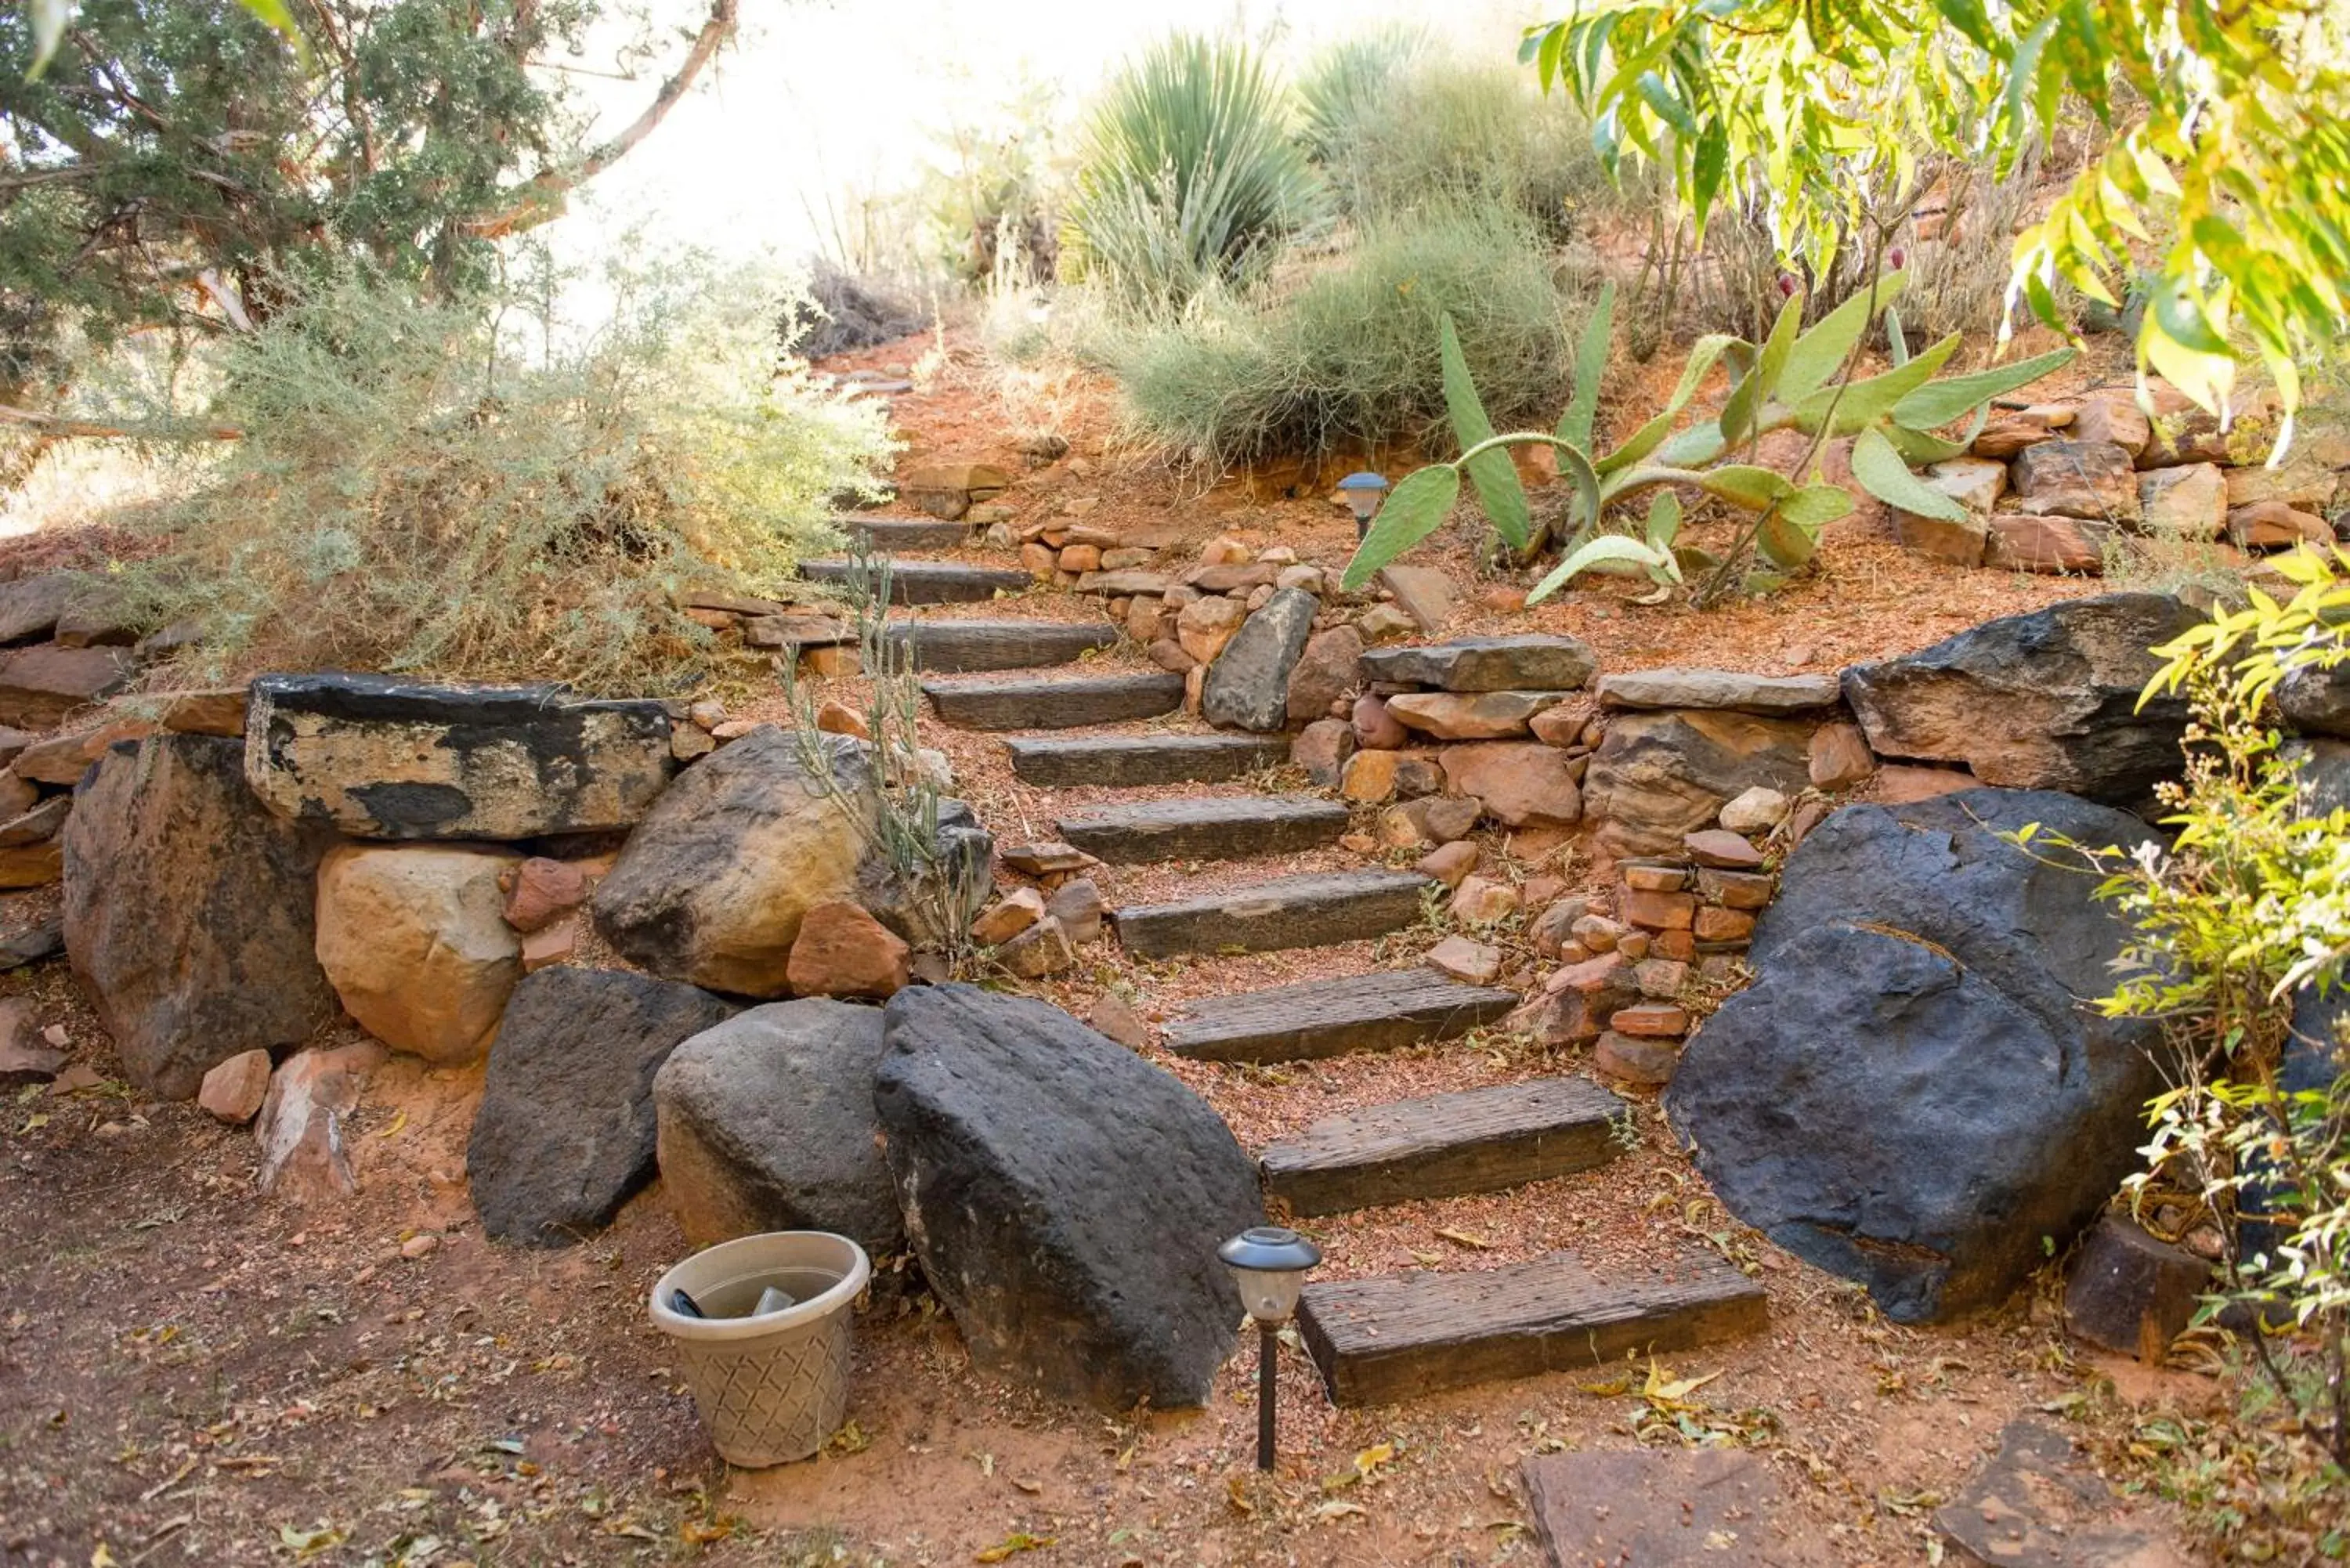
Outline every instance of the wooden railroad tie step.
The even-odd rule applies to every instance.
[[[1289,737],[1228,734],[1191,734],[1158,737],[1091,737],[1063,739],[1014,739],[1007,742],[1014,774],[1024,782],[1041,786],[1086,785],[1128,787],[1190,782],[1224,782],[1286,762],[1290,749]]]
[[[1317,1058],[1355,1051],[1387,1050],[1451,1039],[1510,1013],[1521,999],[1511,990],[1462,984],[1425,968],[1418,967],[1284,985],[1260,991],[1203,999],[1188,1004],[1162,1031],[1164,1047],[1176,1054],[1209,1061],[1276,1062]]]
[[[1072,813],[1055,819],[1061,839],[1110,864],[1130,864],[1177,859],[1228,859],[1289,853],[1332,843],[1347,829],[1352,815],[1345,805],[1315,796],[1200,797],[1135,803]]]
[[[1179,954],[1266,950],[1323,945],[1376,937],[1411,925],[1420,918],[1423,890],[1438,885],[1414,872],[1359,871],[1279,878],[1167,904],[1127,907],[1113,913],[1120,940],[1127,951],[1153,959]]]
[[[1627,1107],[1616,1095],[1585,1078],[1559,1077],[1449,1093],[1374,1106],[1316,1122],[1297,1137],[1268,1146],[1260,1158],[1267,1189],[1301,1216],[1323,1215],[1388,1203],[1488,1192],[1600,1166],[1617,1157],[1624,1147],[1617,1134]]]
[[[1184,678],[1170,672],[1053,680],[1034,677],[959,681],[923,681],[920,688],[931,700],[941,721],[960,728],[987,731],[1068,728],[1156,717],[1180,709],[1184,696]]]
[[[1305,1285],[1298,1326],[1334,1403],[1343,1407],[1381,1405],[1488,1381],[1606,1365],[1638,1356],[1688,1349],[1764,1328],[1768,1304],[1762,1286],[1711,1252],[1688,1252],[1668,1268],[1601,1279],[1565,1251],[1483,1272],[1419,1272]]]
[[[835,525],[853,545],[860,545],[869,551],[883,553],[908,550],[945,550],[963,547],[971,543],[972,531],[969,525],[959,522],[905,519],[839,519]]]
[[[974,619],[965,620],[890,621],[883,628],[884,640],[908,649],[914,669],[936,672],[979,672],[1054,666],[1075,662],[1088,651],[1115,646],[1121,633],[1109,622],[1072,623]]]
[[[999,590],[1016,593],[1031,586],[1031,577],[1023,571],[983,567],[948,562],[906,561],[890,564],[889,602],[901,606],[992,600]],[[868,568],[847,559],[803,560],[799,571],[808,581],[860,585],[878,592],[879,567]]]

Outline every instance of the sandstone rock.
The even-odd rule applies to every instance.
[[[1526,635],[1455,639],[1445,642],[1381,649],[1363,655],[1358,667],[1365,680],[1430,687],[1455,693],[1526,691],[1564,692],[1585,686],[1596,669],[1596,659],[1586,643],[1569,636]]]
[[[1177,618],[1177,640],[1182,650],[1198,664],[1212,664],[1248,618],[1246,608],[1241,602],[1214,595],[1206,595],[1183,606]]]
[[[1393,798],[1401,753],[1384,750],[1365,750],[1357,752],[1344,763],[1340,793],[1346,799],[1367,804],[1378,804]]]
[[[1472,830],[1482,813],[1481,803],[1471,797],[1454,795],[1431,795],[1412,801],[1402,808],[1427,840],[1442,845],[1463,838]]]
[[[1755,917],[1746,912],[1701,906],[1695,912],[1691,933],[1699,943],[1742,943],[1750,939],[1755,924]]]
[[[1006,971],[1019,978],[1036,979],[1074,969],[1078,959],[1069,936],[1058,920],[1048,914],[996,950],[993,958]]]
[[[520,943],[504,919],[500,876],[521,863],[518,856],[484,846],[341,845],[328,853],[317,872],[317,960],[351,1015],[378,1041],[440,1064],[465,1064],[485,1053],[520,973]]]
[[[1357,662],[1365,652],[1361,634],[1353,626],[1342,626],[1311,636],[1290,675],[1286,697],[1288,722],[1295,725],[1319,720],[1331,711],[1332,705],[1355,689],[1357,681]]]
[[[1580,819],[1583,804],[1578,783],[1582,763],[1539,742],[1492,742],[1447,747],[1440,755],[1445,782],[1452,792],[1475,798],[1492,816],[1509,826],[1567,826]]]
[[[1174,607],[1175,596],[1170,591],[1173,586],[1172,579],[1163,574],[1137,570],[1107,570],[1082,576],[1077,585],[1078,591],[1109,597],[1130,596],[1161,597],[1168,606]]]
[[[1715,1191],[1733,1213],[1814,1264],[1864,1282],[1887,1314],[1903,1323],[1933,1322],[1995,1303],[2043,1262],[2043,1237],[2062,1248],[2137,1164],[2145,1099],[2161,1085],[2158,1024],[2103,1016],[2079,1001],[2111,990],[2113,961],[2132,936],[2126,919],[2094,898],[2095,879],[2048,849],[2018,847],[2001,836],[2029,822],[2079,843],[2130,848],[2148,836],[2137,818],[2060,794],[1983,789],[1908,807],[1850,806],[1828,818],[1788,857],[1780,894],[1754,933],[1755,984],[1726,1001],[1687,1048],[1666,1106]]]
[[[1989,419],[1970,449],[1976,457],[2002,460],[2012,458],[2031,446],[2056,439],[2055,432],[2044,423],[2037,420],[2012,414],[2003,414]]]
[[[315,1048],[297,1052],[276,1069],[254,1125],[262,1157],[257,1181],[262,1191],[278,1193],[299,1203],[350,1194],[357,1185],[343,1137],[342,1123],[357,1107],[364,1077],[383,1061],[384,1048],[372,1041],[332,1048]]]
[[[10,1088],[54,1080],[67,1065],[68,1058],[63,1050],[51,1044],[34,1029],[37,1012],[33,998],[18,995],[0,999],[0,1086]],[[267,1060],[265,1053],[262,1071],[265,1086]]]
[[[837,700],[827,699],[819,707],[816,716],[816,728],[824,732],[846,735],[862,740],[870,738],[869,725],[864,716]]]
[[[1875,777],[1872,797],[1877,804],[1889,805],[1917,802],[1981,786],[1981,781],[1964,770],[1894,764],[1881,767]]]
[[[875,1071],[883,1049],[881,1010],[825,998],[757,1006],[691,1036],[670,1053],[652,1083],[661,1188],[689,1243],[699,1246],[766,1231],[811,1229],[847,1235],[878,1257],[901,1251],[906,1238],[881,1147],[874,1098]]]
[[[1260,732],[1283,729],[1288,714],[1290,680],[1310,635],[1320,601],[1299,588],[1278,591],[1243,624],[1211,667],[1202,689],[1201,713],[1211,723]]]
[[[1991,620],[1914,654],[1853,668],[1845,673],[1845,692],[1879,758],[1965,763],[1983,784],[2058,789],[2108,802],[2131,801],[2182,766],[2178,745],[2187,717],[2184,699],[2160,696],[2139,707],[2138,697],[2160,663],[2147,650],[2179,635],[2201,618],[2176,598],[2129,592],[2062,603],[2036,612]]]
[[[2137,405],[2134,393],[2124,389],[2092,393],[2084,398],[2070,433],[2076,441],[2109,444],[2121,448],[2135,461],[2144,452],[2153,437],[2150,418]]]
[[[140,740],[155,732],[156,725],[141,720],[126,720],[67,732],[28,744],[9,765],[13,779],[68,786],[77,784],[93,763],[117,742]]]
[[[799,653],[796,666],[798,672],[807,678],[824,680],[852,678],[862,673],[861,653],[855,647],[809,647]],[[714,732],[723,741],[731,738],[725,732],[733,731],[739,721],[719,727]]]
[[[1366,611],[1355,625],[1367,646],[1376,647],[1413,634],[1419,629],[1419,625],[1408,612],[1395,605],[1379,604]]]
[[[1096,999],[1085,1021],[1095,1032],[1130,1050],[1140,1052],[1149,1044],[1149,1028],[1129,1004],[1113,994],[1105,993]]]
[[[1396,607],[1404,610],[1423,635],[1434,635],[1440,631],[1452,612],[1455,590],[1451,578],[1442,571],[1430,567],[1392,564],[1380,569],[1378,579],[1394,597]]]
[[[1357,699],[1352,707],[1351,722],[1357,745],[1367,749],[1391,751],[1400,750],[1410,742],[1409,732],[1388,711],[1384,698],[1367,694]]]
[[[1808,776],[1813,787],[1826,790],[1846,789],[1866,780],[1876,770],[1874,758],[1858,726],[1838,721],[1823,726],[1813,734],[1808,750]]]
[[[1055,889],[1047,901],[1047,916],[1057,923],[1072,943],[1082,944],[1100,941],[1104,933],[1104,919],[1108,909],[1097,885],[1088,877],[1075,877]]]
[[[49,635],[74,593],[74,577],[68,573],[48,573],[0,585],[0,643],[19,643]]]
[[[1596,822],[1600,844],[1616,856],[1661,854],[1679,849],[1685,835],[1711,825],[1730,799],[1758,784],[1793,795],[1808,783],[1808,747],[1812,726],[1800,721],[1758,717],[1734,711],[1672,711],[1620,714],[1612,721],[1586,774],[1586,812]]]
[[[240,737],[244,733],[249,693],[247,687],[239,687],[176,691],[163,694],[159,720],[162,727],[172,732]]]
[[[1188,674],[1198,667],[1198,661],[1178,642],[1170,639],[1154,642],[1146,650],[1146,656],[1159,668],[1180,674]]]
[[[14,774],[0,774],[0,815],[12,822],[32,810],[40,798],[37,791],[31,783]],[[15,843],[36,842],[49,836],[44,832],[31,838],[16,837]],[[0,834],[0,843],[11,842],[4,834]]]
[[[1237,565],[1249,563],[1254,555],[1245,542],[1228,535],[1222,535],[1211,539],[1201,549],[1200,560],[1202,566]]]
[[[653,806],[597,890],[591,904],[598,930],[626,958],[654,973],[727,993],[772,997],[788,989],[788,957],[805,914],[815,903],[844,898],[858,902],[916,948],[945,946],[947,932],[931,929],[944,919],[964,927],[974,911],[923,878],[909,884],[868,844],[858,816],[875,810],[870,749],[849,737],[820,736],[809,742],[809,756],[794,732],[770,726],[742,739],[687,772]],[[990,842],[962,802],[941,802],[939,851],[945,886],[983,895]],[[811,759],[831,771],[828,784],[806,771]]]
[[[288,824],[264,810],[244,784],[240,743],[213,736],[158,735],[108,753],[76,792],[74,808],[59,837],[65,885],[63,928],[68,956],[122,1059],[126,1076],[144,1092],[174,1100],[193,1096],[210,1066],[244,1051],[296,1045],[336,1017],[336,998],[315,956],[313,880],[328,836],[311,826]]]
[[[2026,1414],[2009,1421],[1999,1434],[1998,1451],[1966,1485],[1931,1515],[1938,1558],[1956,1564],[1999,1564],[2001,1568],[2189,1568],[2192,1559],[2175,1545],[2176,1526],[2151,1497],[2128,1498],[2111,1484],[2107,1465],[2048,1417]]]
[[[499,882],[504,896],[503,913],[507,923],[520,932],[534,932],[570,915],[586,900],[588,889],[586,873],[577,865],[542,857],[529,857],[500,871]]]
[[[2279,469],[2260,465],[2223,469],[2226,507],[2232,509],[2274,501],[2306,514],[2324,514],[2335,502],[2340,483],[2336,472],[2304,454],[2296,454]]]
[[[1709,904],[1717,904],[1734,910],[1752,911],[1766,907],[1775,890],[1775,880],[1767,875],[1708,867],[1698,872],[1698,886],[1700,897]]]
[[[2230,508],[2226,520],[2226,531],[2230,540],[2242,549],[2252,550],[2293,548],[2304,543],[2324,545],[2333,542],[2333,530],[2324,518],[2275,500]]]
[[[1298,588],[1320,597],[1326,590],[1326,575],[1320,567],[1305,565],[1288,565],[1278,572],[1274,585],[1277,589]]]
[[[1006,846],[1002,853],[1003,863],[1009,867],[1024,875],[1041,877],[1083,871],[1102,864],[1097,858],[1064,842],[1048,841]]]
[[[130,659],[126,650],[106,648],[64,648],[44,643],[0,657],[0,724],[41,729],[52,728],[74,711],[121,688],[130,671]]]
[[[650,1180],[655,1171],[654,1077],[677,1045],[721,1023],[732,1011],[725,1002],[697,988],[619,971],[556,967],[530,975],[515,988],[488,1060],[484,1092],[468,1142],[466,1166],[473,1199],[489,1238],[526,1246],[569,1246],[608,1223],[625,1200]]]
[[[2105,1348],[2136,1356],[2148,1365],[2160,1365],[2176,1337],[2189,1326],[2211,1280],[2212,1266],[2186,1249],[2158,1241],[2121,1214],[2107,1212],[2090,1231],[2073,1266],[2064,1295],[2065,1322],[2074,1334]]]
[[[1764,864],[1762,853],[1741,835],[1721,828],[1709,828],[1684,836],[1680,847],[1700,867],[1742,871],[1755,869]]]
[[[1461,882],[1451,898],[1449,907],[1453,918],[1472,925],[1483,926],[1496,924],[1517,913],[1519,907],[1519,895],[1508,884],[1471,875]]]
[[[1423,956],[1426,965],[1453,979],[1478,985],[1489,985],[1500,975],[1503,956],[1500,949],[1459,934],[1444,938]]]
[[[907,1230],[925,1276],[951,1313],[977,1366],[1049,1394],[1123,1411],[1143,1397],[1158,1407],[1201,1403],[1232,1341],[1237,1314],[1216,1245],[1263,1217],[1256,1168],[1213,1111],[1170,1075],[1044,1002],[949,984],[901,992],[886,1009],[886,1047],[874,1094]]]
[[[1479,857],[1476,846],[1462,840],[1441,845],[1418,862],[1417,869],[1450,888],[1457,888],[1476,866]]]
[[[1546,980],[1541,991],[1512,1017],[1513,1025],[1531,1034],[1539,1044],[1553,1045],[1586,1044],[1598,1039],[1613,1012],[1639,1000],[1632,962],[1618,953],[1609,952],[1562,968]]]
[[[1561,700],[1562,692],[1490,691],[1468,694],[1432,692],[1402,693],[1385,700],[1387,711],[1409,729],[1422,732],[1440,740],[1496,740],[1528,734],[1532,717]]]
[[[1601,679],[1597,690],[1601,703],[1611,708],[1647,710],[1716,710],[1774,715],[1800,712],[1835,704],[1840,695],[1836,677],[1832,675],[1764,676],[1721,670],[1671,668],[1611,674]]]
[[[975,920],[971,929],[972,940],[984,946],[999,946],[1033,926],[1045,915],[1045,895],[1034,888],[1021,888],[1004,896]]]
[[[1277,568],[1249,565],[1207,566],[1194,568],[1184,575],[1184,581],[1207,595],[1228,595],[1243,600],[1259,588],[1270,587],[1277,575]]]
[[[2135,523],[2139,517],[2139,500],[2131,453],[2111,443],[2064,440],[2034,444],[2017,455],[2011,474],[2016,493],[2013,511],[2029,516],[2064,515],[2117,524]]]
[[[504,839],[624,827],[639,820],[668,783],[673,765],[670,719],[657,701],[585,701],[569,699],[557,686],[465,687],[425,685],[379,675],[265,676],[252,685],[245,760],[247,782],[272,811],[288,819],[328,821],[345,834],[364,838]]]
[[[1791,806],[1786,795],[1780,791],[1759,785],[1749,788],[1724,805],[1719,815],[1720,826],[1731,831],[1748,835],[1764,833],[1786,820]]]
[[[2049,575],[2103,576],[2106,552],[2117,531],[2110,524],[2071,517],[1999,514],[1989,519],[1985,566]]]
[[[257,1049],[244,1052],[214,1064],[203,1077],[196,1098],[201,1108],[225,1124],[241,1127],[252,1121],[268,1094],[274,1065],[268,1051]]]
[[[1659,1088],[1671,1083],[1682,1051],[1677,1038],[1631,1035],[1611,1030],[1603,1032],[1594,1047],[1593,1064],[1601,1073],[1618,1081]]]
[[[672,732],[671,742],[671,755],[678,763],[690,763],[710,754],[718,749],[719,742],[710,732],[693,725],[679,725]]]
[[[1311,782],[1324,787],[1335,787],[1340,781],[1346,764],[1355,752],[1357,742],[1354,729],[1347,720],[1325,718],[1307,723],[1292,744],[1292,762],[1305,771]]]
[[[524,975],[568,961],[576,954],[577,941],[577,923],[567,920],[523,936],[521,946],[520,963]]]
[[[1896,508],[1890,510],[1897,535],[1905,545],[1959,565],[1974,565],[1980,558],[1979,548],[1972,560],[1965,557],[1968,536],[1981,539],[1980,519],[1992,511],[2006,491],[2009,478],[2006,463],[1978,456],[1962,456],[1929,465],[1921,480],[1925,487],[1956,501],[1969,514],[1969,523],[1956,523]]]
[[[1627,887],[1617,900],[1619,918],[1634,926],[1653,931],[1685,930],[1691,927],[1697,907],[1695,897],[1689,892],[1665,892]]]
[[[1529,727],[1535,738],[1547,744],[1565,749],[1585,749],[1583,737],[1594,720],[1598,705],[1596,693],[1570,694],[1557,703],[1535,714],[1529,722]]]
[[[1989,521],[1983,514],[1971,513],[1958,520],[1929,517],[1918,514],[1897,511],[1894,515],[1896,536],[1904,546],[1918,554],[1959,566],[1971,567],[1982,565],[1988,548]]]
[[[2140,475],[2138,482],[2144,531],[2156,536],[2197,541],[2216,540],[2225,530],[2230,494],[2224,471],[2215,464],[2205,463],[2149,471]]]
[[[909,945],[855,902],[835,898],[815,904],[806,910],[787,962],[786,979],[796,995],[883,1000],[910,983]]]

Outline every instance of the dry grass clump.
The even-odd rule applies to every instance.
[[[828,496],[869,484],[891,449],[879,410],[817,391],[773,349],[777,295],[743,278],[631,280],[605,326],[568,348],[550,342],[527,359],[500,337],[494,308],[423,298],[409,288],[348,270],[288,286],[268,323],[225,348],[209,418],[244,431],[213,462],[184,470],[176,493],[137,511],[134,524],[159,541],[159,554],[111,574],[143,623],[193,623],[202,639],[188,656],[210,678],[268,668],[346,668],[481,678],[558,678],[591,692],[656,690],[691,678],[706,662],[712,641],[674,603],[687,587],[774,585],[788,576],[802,547],[827,538]]]

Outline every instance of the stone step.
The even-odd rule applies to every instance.
[[[920,605],[991,600],[999,590],[1016,594],[1031,586],[1032,578],[1024,571],[973,566],[953,562],[904,561],[891,563],[889,602],[899,605]],[[800,563],[801,576],[811,582],[846,584],[870,583],[877,571],[847,559],[815,559]]]
[[[970,620],[891,621],[882,631],[887,641],[909,649],[914,669],[945,673],[991,671],[1073,663],[1088,650],[1115,647],[1120,637],[1118,628],[1107,622],[1068,623],[977,619]]]
[[[1281,1062],[1325,1057],[1354,1051],[1388,1050],[1455,1038],[1512,1012],[1521,999],[1506,989],[1464,985],[1431,970],[1417,967],[1295,983],[1254,992],[1208,998],[1188,1004],[1162,1031],[1164,1047],[1176,1054],[1209,1061]]]
[[[877,553],[920,550],[941,550],[960,548],[971,543],[973,530],[963,523],[930,520],[877,519],[836,519],[835,525],[850,543]]]
[[[1597,1277],[1569,1253],[1554,1252],[1530,1262],[1479,1272],[1406,1273],[1305,1286],[1297,1324],[1332,1400],[1340,1407],[1382,1405],[1489,1381],[1620,1363],[1626,1358],[1684,1350],[1763,1329],[1768,1316],[1763,1287],[1711,1252],[1690,1252],[1668,1269]]]
[[[1183,704],[1184,677],[1167,672],[1065,679],[1017,678],[992,680],[921,682],[942,722],[961,728],[987,731],[1068,728],[1151,718],[1177,711]]]
[[[1144,737],[1024,738],[1007,741],[1015,776],[1031,784],[1132,787],[1190,782],[1225,782],[1286,762],[1291,746],[1286,735],[1195,734]]]
[[[1126,950],[1151,959],[1179,954],[1257,951],[1324,945],[1376,937],[1414,924],[1421,916],[1423,890],[1439,885],[1412,871],[1358,871],[1279,878],[1177,902],[1120,909],[1113,917]]]
[[[1624,1147],[1616,1135],[1627,1108],[1617,1096],[1586,1078],[1560,1077],[1430,1096],[1379,1105],[1317,1121],[1296,1137],[1268,1145],[1260,1157],[1267,1190],[1302,1216],[1332,1214],[1376,1205],[1493,1191],[1599,1166],[1619,1156]]]
[[[1333,842],[1348,828],[1352,813],[1343,805],[1315,796],[1201,797],[1145,802],[1074,812],[1055,819],[1061,839],[1110,864],[1133,864],[1178,859],[1228,859],[1291,853]]]

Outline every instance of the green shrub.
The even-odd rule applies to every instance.
[[[1445,415],[1439,347],[1441,318],[1451,313],[1469,362],[1500,419],[1529,414],[1556,404],[1565,395],[1565,317],[1575,302],[1529,221],[1510,210],[1486,204],[1445,209],[1371,227],[1355,250],[1263,307],[1229,300],[1204,302],[1181,322],[1148,331],[1113,354],[1111,368],[1124,386],[1131,415],[1147,436],[1190,459],[1221,468],[1275,457],[1375,448],[1399,441],[1421,443],[1442,430]]]
[[[772,330],[779,290],[670,266],[657,284],[624,278],[613,318],[576,348],[535,332],[527,362],[498,333],[495,306],[427,301],[408,287],[346,268],[308,283],[289,279],[268,322],[224,348],[208,419],[244,432],[217,460],[188,472],[180,493],[135,516],[161,553],[115,575],[144,623],[195,622],[203,640],[189,657],[213,676],[267,668],[347,668],[448,676],[560,678],[589,691],[639,691],[689,677],[707,661],[711,638],[673,606],[671,591],[696,586],[752,587],[781,581],[804,544],[826,537],[829,495],[868,484],[889,449],[879,411],[819,393],[775,358]]]
[[[1419,29],[1392,25],[1339,42],[1317,53],[1298,80],[1296,90],[1302,119],[1301,138],[1311,158],[1326,166],[1334,163],[1365,121],[1386,102],[1412,65],[1428,51],[1428,34]]]
[[[1288,129],[1285,99],[1276,80],[1243,45],[1180,35],[1151,49],[1115,80],[1084,130],[1080,164],[1063,242],[1065,275],[1099,281],[1131,305],[1154,311],[1178,307],[1214,286],[1254,282],[1268,268],[1284,238],[1319,215],[1324,198],[1320,183]]]
[[[1383,80],[1364,66],[1329,82],[1323,90],[1344,102],[1350,119],[1324,151],[1326,171],[1342,208],[1362,221],[1378,221],[1419,211],[1432,203],[1498,203],[1523,213],[1554,241],[1573,232],[1578,213],[1603,199],[1610,185],[1583,123],[1538,98],[1525,74],[1511,67],[1395,57]]]

